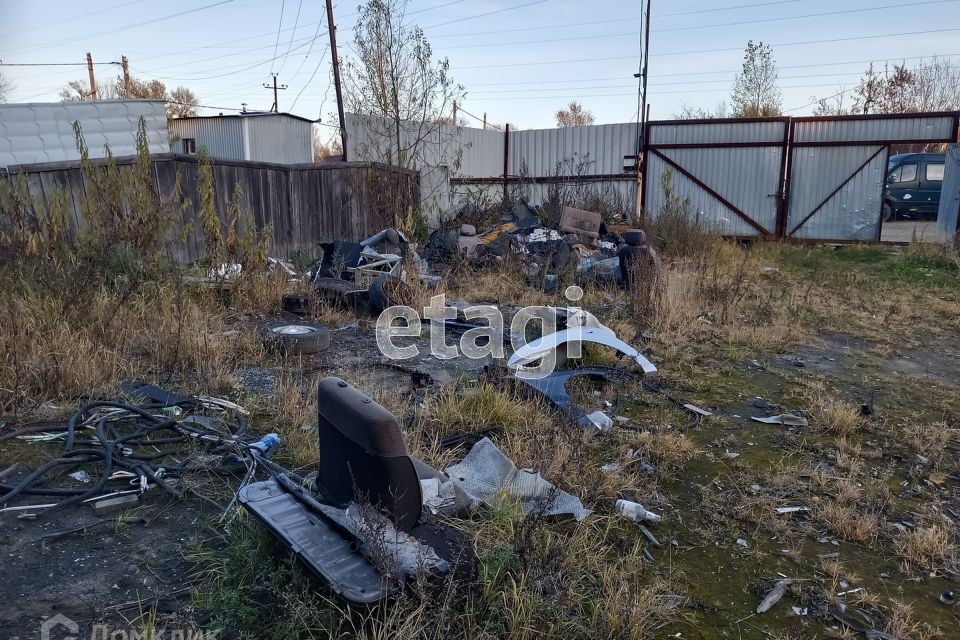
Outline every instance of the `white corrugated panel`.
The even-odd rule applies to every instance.
[[[79,121],[91,158],[106,157],[107,146],[115,157],[136,154],[136,136],[140,117],[145,121],[149,149],[151,153],[162,153],[168,151],[168,137],[165,105],[162,101],[140,100],[106,100],[68,103],[36,103],[0,104],[0,167],[79,159],[73,125]]]
[[[285,164],[311,163],[313,159],[312,136],[312,122],[281,114],[244,116],[240,118],[247,136],[249,160]]]
[[[916,117],[907,114],[876,118],[848,118],[836,120],[796,121],[793,138],[794,143],[850,141],[854,142],[889,141],[921,142],[927,140],[937,140],[950,139],[954,134],[955,121],[952,115]]]
[[[579,169],[583,173],[594,175],[623,174],[624,156],[634,156],[636,152],[638,124],[634,123],[610,124],[563,128],[511,131],[509,139],[510,173],[514,175],[520,174],[522,164],[526,163],[528,175],[534,177],[547,177],[555,175],[558,162],[562,163],[560,169],[561,173],[569,175]],[[498,173],[502,175],[502,165]]]
[[[171,151],[177,153],[188,153],[182,140],[193,139],[196,152],[204,148],[211,157],[223,159],[244,160],[244,152],[242,120],[237,117],[192,117],[174,119],[170,121],[171,145]]]
[[[824,203],[793,235],[799,238],[845,240],[879,240],[879,229],[886,164],[886,154],[882,146],[860,146],[799,147],[793,150],[789,215],[787,227],[788,234],[822,203]],[[857,171],[871,156],[875,156],[863,169]]]
[[[783,149],[779,147],[763,147],[676,148],[663,149],[661,153],[681,166],[724,199],[772,233],[776,227],[777,201],[775,195],[779,189]],[[662,190],[659,174],[651,174],[650,187]],[[675,176],[680,172],[674,171]]]
[[[723,235],[738,236],[758,235],[757,230],[717,199],[691,180],[678,172],[673,171],[671,180],[674,193],[680,198],[688,198],[690,212],[709,231]],[[648,174],[652,178],[647,187],[646,208],[652,218],[656,219],[666,203],[665,195],[659,179],[665,172],[673,170],[664,160],[654,154],[650,154],[647,159]]]
[[[693,122],[685,122],[681,120],[673,123],[650,123],[650,145],[683,144],[725,144],[738,143],[783,144],[787,123],[777,120],[772,120],[753,122],[734,122],[722,120],[707,123]]]
[[[462,150],[459,170],[454,173],[464,177],[492,177],[502,175],[503,171],[504,149],[505,140],[503,132],[490,129],[467,128],[463,127],[456,136],[451,136],[451,144],[459,144]]]
[[[956,238],[958,222],[960,215],[960,144],[954,144],[947,147],[944,179],[942,184],[940,204],[938,215],[938,232],[940,237],[952,242]]]

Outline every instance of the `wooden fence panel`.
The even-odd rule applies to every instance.
[[[319,252],[318,243],[337,240],[358,241],[393,223],[393,213],[383,211],[369,185],[378,177],[389,174],[411,182],[411,203],[418,203],[418,182],[416,174],[373,163],[335,163],[324,165],[284,165],[212,159],[216,207],[225,235],[229,217],[229,202],[237,184],[243,190],[242,204],[251,213],[257,229],[272,226],[272,255],[287,256],[300,249],[315,257]],[[181,226],[174,233],[187,229],[183,242],[170,247],[175,260],[194,263],[205,258],[205,245],[200,214],[199,166],[196,157],[177,154],[159,154],[152,157],[152,175],[157,193],[163,198],[170,198],[179,175],[184,210]],[[24,174],[31,195],[49,206],[56,191],[65,191],[71,219],[71,232],[75,234],[84,227],[84,204],[91,187],[76,161],[9,167],[9,179],[15,180],[19,174]],[[136,158],[125,157],[115,159],[124,173],[133,171]]]

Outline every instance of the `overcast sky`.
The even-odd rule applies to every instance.
[[[14,63],[82,63],[91,51],[99,79],[115,78],[120,67],[107,64],[128,55],[133,76],[191,88],[210,114],[247,103],[250,109],[269,109],[273,95],[261,85],[270,82],[272,70],[288,88],[280,94],[280,109],[333,124],[336,119],[323,0],[166,0],[105,0],[100,2],[0,0],[0,69],[15,85],[11,101],[54,101],[67,80],[87,78],[85,66],[5,66]],[[784,109],[793,114],[810,113],[811,96],[825,96],[853,86],[870,59],[880,63],[940,55],[960,61],[960,0],[653,0],[649,96],[653,118],[669,118],[684,104],[713,108],[727,98],[748,38],[772,43],[780,72]],[[642,0],[409,0],[408,17],[424,28],[437,56],[449,56],[454,77],[467,89],[464,111],[497,123],[508,121],[522,128],[551,127],[555,109],[576,98],[596,115],[598,123],[626,122],[636,117]],[[358,0],[341,0],[334,5],[341,57],[350,56]]]

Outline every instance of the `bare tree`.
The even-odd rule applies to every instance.
[[[592,125],[595,121],[595,118],[591,111],[584,109],[582,105],[576,101],[571,101],[565,109],[558,110],[555,114],[556,123],[558,128],[582,126]]]
[[[0,72],[0,103],[7,102],[11,91],[13,87],[12,82],[8,79]]]
[[[816,115],[828,115],[880,113],[902,113],[936,111],[951,111],[960,109],[960,68],[954,66],[949,58],[933,58],[928,61],[922,61],[910,69],[904,64],[887,67],[880,73],[870,64],[854,91],[852,103],[847,108],[844,102],[844,90],[834,96],[817,101]]]
[[[778,73],[770,45],[749,40],[746,47],[742,71],[736,78],[731,96],[734,117],[773,117],[781,114],[782,95],[778,86]]]
[[[695,107],[685,104],[682,105],[679,112],[674,113],[673,118],[679,120],[724,118],[729,117],[729,112],[728,107],[725,101],[720,101],[713,110],[707,108]]]
[[[346,84],[345,101],[350,112],[386,122],[388,129],[377,134],[388,133],[390,141],[382,151],[383,160],[392,165],[408,168],[421,161],[426,140],[451,116],[453,101],[462,95],[464,89],[455,83],[449,73],[449,61],[445,58],[434,62],[431,47],[420,27],[405,22],[407,0],[369,0],[361,8],[354,30],[354,47],[359,59],[348,59],[344,65]],[[413,130],[404,132],[404,123],[415,123]]]
[[[60,91],[59,95],[61,102],[75,102],[91,100],[93,95],[87,82],[81,80],[79,81],[71,81]],[[113,99],[117,97],[117,93],[115,85],[111,82],[107,82],[103,83],[97,82],[97,99]]]
[[[434,60],[432,49],[421,28],[406,17],[407,0],[368,0],[361,7],[354,28],[354,50],[356,58],[346,60],[344,66],[345,102],[356,126],[352,132],[354,145],[362,157],[405,169],[421,170],[421,198],[427,200],[448,183],[430,174],[437,167],[447,167],[451,172],[459,169],[461,150],[454,143],[458,127],[442,124],[450,120],[454,100],[462,99],[463,87],[453,81],[447,58]]]
[[[167,102],[167,108],[168,118],[175,118],[192,117],[197,115],[197,111],[198,99],[192,91],[183,86],[179,86],[170,93]]]
[[[141,80],[131,76],[126,84],[122,76],[118,76],[114,82],[97,83],[97,99],[143,99],[162,100],[166,102],[167,117],[172,118],[193,116],[197,114],[196,108],[198,100],[191,90],[181,86],[168,93],[165,83],[155,80]],[[71,81],[60,93],[61,100],[65,102],[83,101],[92,99],[89,84],[83,81]]]

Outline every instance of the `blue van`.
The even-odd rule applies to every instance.
[[[883,222],[903,218],[914,220],[923,219],[935,220],[937,216],[944,173],[945,154],[940,153],[909,153],[893,155],[889,159],[883,203]]]

